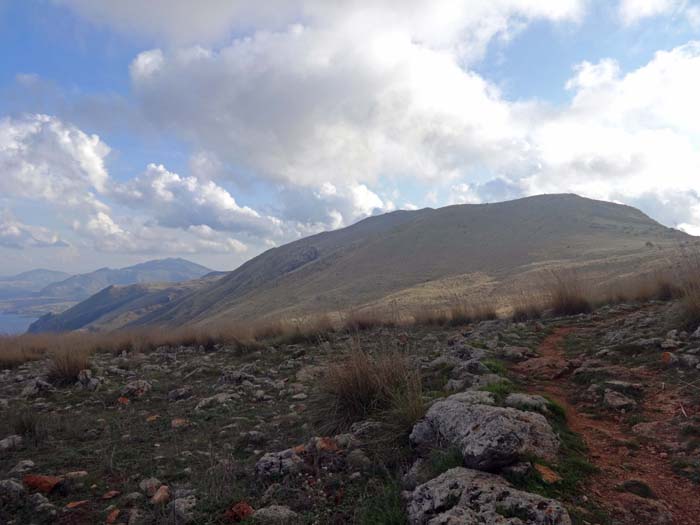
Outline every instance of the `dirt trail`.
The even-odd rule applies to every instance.
[[[679,406],[680,401],[675,395],[661,388],[662,379],[655,380],[653,371],[635,369],[636,379],[647,386],[641,411],[646,421],[661,422],[652,439],[643,441],[639,447],[629,445],[639,439],[614,415],[602,417],[587,413],[570,401],[582,387],[564,376],[570,372],[563,348],[564,338],[571,333],[585,328],[566,327],[558,329],[544,340],[539,349],[539,357],[524,362],[516,367],[515,371],[528,376],[532,392],[547,395],[565,407],[569,427],[582,436],[589,449],[589,459],[600,471],[593,475],[588,486],[590,496],[610,512],[616,523],[627,525],[655,524],[696,525],[700,522],[700,488],[691,481],[674,473],[667,454],[662,450],[665,443],[673,442],[677,429],[668,424]],[[651,489],[658,499],[645,498],[620,490],[621,484],[633,480],[642,481]]]

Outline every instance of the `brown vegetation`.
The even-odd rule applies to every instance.
[[[329,366],[319,388],[319,396],[314,404],[318,420],[324,431],[335,432],[344,430],[354,423],[372,417],[383,419],[397,425],[405,432],[423,413],[421,378],[419,373],[402,354],[392,351],[376,356],[371,356],[360,349],[353,349],[342,362]]]
[[[555,272],[550,272],[551,282],[549,283],[550,299],[549,307],[554,315],[561,316],[573,315],[590,312],[592,308],[591,302],[588,295],[585,290],[582,283],[574,271],[561,271]]]
[[[90,346],[65,345],[53,350],[50,354],[47,378],[51,382],[58,385],[66,385],[75,383],[78,379],[79,373],[83,370],[90,368],[90,357],[92,353]]]

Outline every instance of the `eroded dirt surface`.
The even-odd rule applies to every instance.
[[[539,346],[538,356],[514,366],[515,373],[526,379],[531,392],[547,396],[564,407],[570,428],[582,436],[587,446],[590,460],[598,469],[586,485],[590,496],[608,512],[613,524],[635,525],[649,523],[689,525],[700,523],[700,490],[695,482],[674,472],[674,451],[679,448],[679,433],[696,412],[695,403],[685,381],[680,384],[669,383],[666,371],[654,366],[625,366],[605,363],[601,373],[615,381],[642,385],[643,395],[632,410],[634,418],[626,418],[624,414],[584,395],[586,385],[575,381],[575,371],[587,363],[581,355],[567,356],[565,341],[595,340],[594,327],[570,325],[555,329]],[[657,352],[658,359],[663,362],[663,353]],[[642,421],[637,426],[629,424],[635,421]]]

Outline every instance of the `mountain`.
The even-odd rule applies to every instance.
[[[622,276],[644,271],[664,264],[669,253],[695,238],[661,225],[633,207],[566,194],[537,196],[494,204],[470,204],[412,211],[399,211],[366,219],[344,229],[318,234],[268,251],[249,261],[220,280],[183,297],[140,319],[136,324],[201,324],[230,319],[248,319],[281,316],[291,317],[316,312],[334,312],[370,305],[410,308],[423,304],[447,302],[457,296],[496,297],[541,289],[541,274],[543,269],[576,265],[584,277],[595,283],[604,284]]]
[[[28,329],[29,333],[58,332],[77,330],[107,331],[125,326],[187,294],[221,278],[226,272],[212,272],[199,279],[177,283],[156,283],[136,284],[124,286],[111,285],[85,300],[61,313],[56,314],[48,313],[33,323]]]
[[[290,318],[323,312],[341,312],[357,308],[389,308],[404,312],[419,307],[448,304],[456,299],[500,301],[505,305],[509,296],[541,292],[544,285],[543,276],[547,270],[574,266],[589,286],[605,288],[619,279],[649,272],[668,264],[669,257],[685,244],[698,242],[693,236],[663,226],[633,207],[566,194],[538,196],[492,204],[469,204],[411,211],[398,211],[368,218],[347,228],[321,233],[267,251],[222,277],[169,296],[166,302],[134,290],[118,292],[133,295],[150,306],[132,317],[121,313],[107,323],[110,328],[152,325],[179,326],[189,323],[199,325],[226,321],[283,317]],[[83,302],[75,312],[90,311],[94,304]],[[105,297],[95,299],[96,304],[103,304]],[[80,325],[67,321],[64,327]],[[118,293],[115,288],[104,295]]]
[[[57,282],[62,281],[70,277],[68,273],[43,269],[35,269],[11,276],[0,277],[0,299],[21,297],[25,297],[37,292],[48,285]]]
[[[39,294],[44,297],[56,297],[81,300],[87,298],[105,288],[112,285],[129,285],[141,283],[152,283],[179,282],[197,279],[212,271],[208,268],[180,258],[168,258],[170,259],[155,260],[120,269],[103,268],[90,273],[76,275],[56,283],[52,283],[40,290]]]

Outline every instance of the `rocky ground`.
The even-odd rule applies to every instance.
[[[331,334],[316,341],[241,349],[233,346],[161,348],[147,354],[96,354],[76,384],[60,386],[46,381],[47,361],[38,361],[0,372],[0,523],[131,524],[317,523],[322,524],[572,524],[689,524],[698,522],[700,469],[700,333],[679,331],[673,303],[607,306],[589,315],[515,323],[499,319],[461,327],[378,328],[354,334]],[[357,346],[374,356],[389,351],[405,355],[421,372],[425,414],[407,433],[387,439],[387,422],[378,418],[359,421],[335,435],[323,435],[316,408],[318,385],[330,363],[338,363]]]

